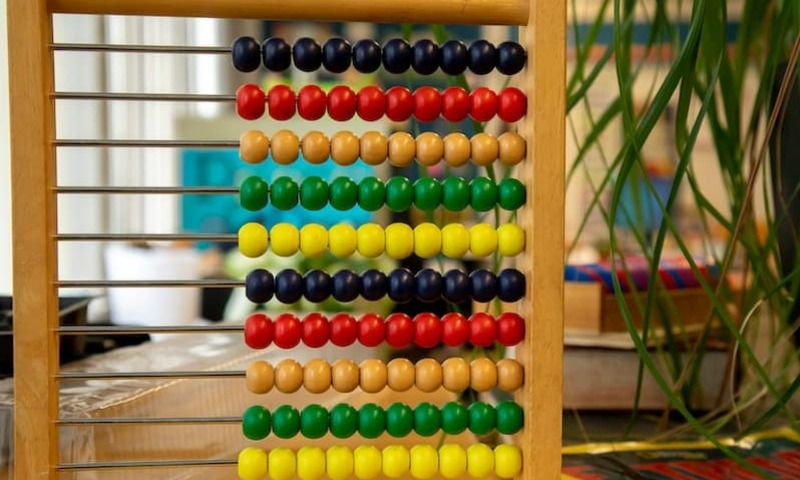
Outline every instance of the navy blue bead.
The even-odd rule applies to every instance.
[[[507,75],[512,75],[518,73],[524,68],[526,61],[526,53],[524,49],[519,43],[507,41],[497,46],[496,53],[496,68],[498,72]]]
[[[276,37],[272,37],[265,40],[262,47],[262,58],[263,64],[268,70],[276,72],[282,72],[288,69],[291,65],[291,46],[282,38]]]
[[[258,303],[265,303],[272,299],[275,289],[275,280],[271,272],[263,269],[257,269],[252,271],[246,276],[245,283],[245,290],[246,296],[251,302]]]
[[[388,278],[388,295],[391,300],[397,303],[407,303],[414,299],[415,291],[415,281],[414,276],[411,271],[405,268],[398,268],[389,273]]]
[[[333,73],[340,73],[344,72],[350,67],[351,57],[351,47],[348,41],[341,38],[331,38],[324,43],[322,51],[322,63],[326,70]]]
[[[468,301],[471,295],[470,281],[467,274],[463,270],[454,269],[446,272],[443,278],[442,295],[446,301],[458,304]]]
[[[302,275],[293,269],[286,269],[279,272],[275,278],[275,296],[281,303],[288,304],[292,304],[297,302],[302,298],[304,289],[304,284]]]
[[[292,49],[292,55],[295,67],[304,72],[312,72],[318,70],[322,63],[322,51],[320,46],[313,38],[304,37],[296,41]]]
[[[364,299],[372,301],[379,300],[385,296],[387,292],[387,278],[385,274],[377,270],[372,269],[366,271],[361,274],[361,294]]]
[[[469,63],[469,55],[467,46],[462,42],[458,40],[449,40],[440,47],[440,66],[443,72],[448,75],[460,75],[465,71]]]
[[[495,68],[495,48],[493,44],[485,40],[477,40],[470,45],[469,50],[469,68],[473,73],[481,75],[487,74]]]
[[[332,294],[335,300],[342,302],[350,302],[354,300],[359,296],[360,290],[360,278],[356,273],[350,270],[340,270],[335,273],[332,278]]]
[[[491,301],[496,296],[497,290],[497,280],[495,274],[485,269],[479,269],[471,272],[469,276],[471,294],[472,293],[473,300],[484,303]]]
[[[442,276],[439,272],[432,269],[427,268],[419,271],[415,277],[415,290],[417,298],[423,302],[432,302],[441,298],[442,292]]]
[[[381,64],[381,48],[379,44],[372,40],[364,39],[355,43],[352,48],[352,63],[355,69],[361,73],[371,73],[377,71]]]
[[[521,271],[514,269],[503,269],[497,277],[497,296],[504,302],[515,302],[525,297],[526,279]]]
[[[261,63],[261,49],[260,44],[253,38],[248,36],[244,36],[236,39],[232,44],[231,48],[232,62],[235,69],[242,72],[251,72],[257,70]]]
[[[408,42],[400,38],[396,38],[390,40],[384,44],[382,53],[383,65],[386,71],[395,74],[404,73],[409,69],[412,59],[412,49]]]
[[[313,303],[319,303],[325,301],[331,294],[331,278],[329,274],[321,270],[312,270],[307,272],[304,278],[304,295],[307,300]]]
[[[412,68],[416,72],[422,75],[429,75],[435,72],[439,66],[439,46],[431,40],[423,39],[416,42],[413,46]]]

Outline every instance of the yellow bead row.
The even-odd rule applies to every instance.
[[[394,479],[410,475],[414,479],[427,480],[439,475],[448,479],[457,479],[468,475],[473,478],[483,478],[492,475],[505,479],[515,478],[522,470],[522,455],[518,447],[506,444],[497,445],[494,449],[485,444],[477,443],[465,448],[456,444],[445,444],[438,448],[428,445],[415,445],[409,449],[399,445],[391,445],[379,450],[376,446],[363,445],[353,449],[343,446],[334,446],[326,449],[310,446],[300,448],[297,452],[285,447],[274,448],[268,452],[258,447],[248,447],[242,450],[238,457],[238,475],[241,480],[289,480],[296,477],[302,480],[318,480],[326,476],[331,480],[344,480],[355,478],[362,480],[370,480],[382,475]]]
[[[270,248],[274,254],[284,257],[293,255],[299,252],[308,257],[319,256],[328,251],[340,258],[349,257],[357,252],[364,257],[373,258],[384,253],[392,259],[403,259],[415,254],[422,258],[430,258],[441,253],[450,258],[460,258],[469,253],[477,257],[486,257],[496,252],[505,257],[517,256],[525,249],[525,231],[517,224],[504,224],[496,228],[486,223],[478,223],[469,228],[460,223],[452,223],[441,228],[431,223],[422,223],[413,228],[405,223],[392,223],[385,228],[375,223],[366,223],[357,228],[347,224],[337,224],[329,230],[319,224],[308,224],[299,229],[290,223],[277,223],[269,231],[259,223],[251,222],[242,226],[238,233],[239,251],[246,256],[253,258],[261,256]]]

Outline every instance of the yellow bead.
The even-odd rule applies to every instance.
[[[402,223],[392,223],[385,228],[385,249],[388,256],[393,259],[404,259],[410,256],[414,250],[414,234],[412,229],[408,224]]]
[[[289,480],[294,477],[296,470],[296,461],[295,454],[288,448],[281,447],[273,449],[269,452],[268,469],[271,480]]]
[[[494,448],[494,456],[495,472],[498,477],[503,478],[512,478],[518,475],[522,468],[522,458],[520,450],[515,446],[503,444]]]
[[[471,227],[469,235],[470,241],[470,250],[473,255],[477,257],[485,257],[495,252],[498,244],[498,237],[497,232],[491,225],[484,223],[480,223]]]
[[[365,257],[372,258],[379,256],[384,252],[385,242],[385,236],[383,228],[379,225],[375,223],[367,223],[360,226],[357,231],[357,244],[358,252]]]
[[[442,243],[442,237],[441,232],[437,226],[428,222],[417,225],[414,229],[414,250],[417,256],[424,258],[430,258],[436,255],[441,251]]]
[[[317,131],[310,131],[302,138],[302,150],[303,158],[308,162],[314,164],[319,164],[323,163],[328,159],[330,152],[330,142],[327,136],[321,132]]]
[[[388,142],[388,147],[389,163],[394,166],[399,167],[403,167],[411,164],[415,158],[416,148],[416,143],[414,138],[408,132],[396,132],[389,137]]]
[[[503,256],[509,257],[518,255],[524,250],[525,244],[525,232],[519,225],[513,224],[502,224],[497,230],[498,252]]]
[[[441,231],[442,241],[442,253],[449,258],[461,258],[469,251],[470,243],[470,235],[468,229],[462,224],[456,223],[452,223],[443,227]]]
[[[300,145],[300,141],[298,137],[294,132],[287,130],[280,130],[273,135],[271,146],[271,155],[274,162],[283,165],[287,165],[296,161],[298,157]]]
[[[243,133],[240,137],[240,156],[243,161],[252,164],[256,164],[264,161],[268,155],[270,142],[268,137],[261,132],[255,130],[251,130]]]
[[[298,229],[293,225],[286,223],[278,223],[271,228],[269,237],[270,236],[272,240],[271,245],[272,252],[279,256],[286,257],[294,255],[298,251],[300,239]]]
[[[315,447],[302,447],[297,452],[297,475],[302,480],[317,480],[323,477],[326,473],[326,462],[325,453],[321,448]]]
[[[439,467],[441,475],[446,478],[453,479],[461,477],[466,473],[467,467],[467,456],[465,451],[461,446],[454,444],[446,444],[439,448]]]
[[[329,249],[332,254],[337,257],[342,258],[348,257],[355,253],[357,247],[358,241],[357,233],[354,227],[348,224],[337,224],[330,229],[329,234]]]
[[[382,133],[375,131],[370,131],[363,134],[359,141],[360,149],[360,156],[363,162],[369,165],[380,165],[386,160],[388,153],[388,142],[386,138]]]
[[[438,464],[438,455],[436,449],[430,445],[416,445],[410,449],[410,472],[413,478],[422,480],[426,480],[431,478],[438,474],[439,469]]]
[[[237,470],[240,480],[260,480],[264,478],[267,473],[267,468],[268,458],[266,452],[259,448],[255,447],[246,447],[239,453]]]
[[[410,459],[408,451],[405,447],[397,445],[392,445],[384,448],[382,452],[382,467],[384,475],[390,478],[399,478],[407,474],[409,470]]]
[[[380,475],[382,468],[382,463],[381,452],[377,447],[369,445],[361,445],[354,450],[354,470],[355,476],[361,480],[370,480]]]
[[[442,138],[438,134],[431,132],[425,132],[416,137],[416,155],[418,163],[425,166],[432,166],[439,162],[443,157],[444,153],[444,146]]]
[[[329,447],[326,453],[326,461],[327,475],[330,480],[347,480],[352,476],[354,469],[354,460],[352,451],[348,447],[340,446]]]
[[[479,443],[468,446],[467,453],[467,466],[469,475],[474,478],[483,478],[493,473],[494,471],[494,455],[492,450],[488,445]]]
[[[319,224],[306,224],[300,230],[300,250],[305,256],[310,257],[318,256],[324,254],[328,249],[328,232],[326,228]]]
[[[262,225],[254,222],[250,222],[242,226],[238,232],[238,241],[239,251],[244,255],[251,258],[259,257],[267,251],[268,245],[268,233],[266,228]]]

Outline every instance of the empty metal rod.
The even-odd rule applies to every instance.
[[[155,333],[235,333],[243,331],[243,325],[177,325],[175,326],[153,326],[145,327],[111,326],[104,327],[96,326],[62,326],[57,329],[58,333],[65,336],[98,335],[133,335]]]
[[[212,187],[208,186],[196,187],[162,186],[60,186],[55,189],[57,193],[62,194],[184,194],[203,195],[234,194],[238,193],[239,189],[235,187]]]
[[[137,372],[71,372],[61,373],[56,377],[62,380],[118,380],[141,379],[203,379],[226,378],[243,378],[246,372],[240,371],[155,371],[151,372],[139,371]]]
[[[76,234],[59,234],[55,236],[58,241],[124,241],[157,242],[187,241],[194,242],[200,241],[221,242],[234,242],[238,240],[237,234],[138,234],[116,233],[78,233]]]
[[[61,100],[110,100],[153,101],[199,102],[230,102],[235,101],[235,95],[219,94],[199,94],[177,93],[131,93],[109,92],[56,92],[52,94],[53,98]]]
[[[192,287],[215,288],[235,288],[244,286],[244,281],[237,280],[211,279],[209,280],[61,280],[57,282],[57,286],[63,288],[118,288],[122,287],[143,288],[172,287]]]
[[[51,43],[50,48],[55,51],[80,51],[103,52],[157,53],[170,54],[231,54],[231,48],[222,46],[210,46],[156,45],[118,44],[96,44],[74,43]]]
[[[239,140],[215,140],[211,141],[195,140],[158,140],[136,139],[56,139],[53,144],[59,147],[132,147],[155,148],[239,148]]]
[[[58,419],[57,424],[61,426],[109,425],[166,424],[184,424],[188,425],[197,424],[236,424],[242,421],[242,417],[163,417],[159,418],[137,417],[114,417],[110,418],[90,418]]]
[[[192,467],[213,466],[236,465],[237,459],[189,459],[187,460],[164,460],[142,461],[122,461],[79,463],[72,463],[60,464],[56,467],[59,471],[123,469],[157,468],[170,467]]]

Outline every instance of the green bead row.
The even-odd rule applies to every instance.
[[[386,432],[393,437],[405,437],[413,431],[422,436],[432,436],[441,429],[444,433],[453,435],[461,433],[468,429],[474,434],[483,435],[495,429],[502,434],[514,434],[523,427],[523,411],[519,405],[510,401],[501,401],[495,407],[483,402],[476,402],[467,407],[457,402],[446,403],[440,409],[430,403],[424,402],[413,408],[403,403],[394,403],[385,409],[374,403],[364,404],[359,410],[348,404],[337,404],[329,411],[321,405],[311,404],[299,411],[291,405],[282,405],[271,413],[267,408],[257,405],[249,407],[243,414],[242,425],[244,435],[251,440],[262,440],[272,432],[277,438],[288,439],[300,434],[306,438],[317,439],[329,432],[336,438],[348,438],[358,433],[364,438],[373,439]]]
[[[480,212],[488,211],[498,205],[505,210],[516,210],[524,205],[526,198],[526,188],[519,180],[511,178],[502,179],[498,184],[486,177],[479,177],[468,181],[460,177],[450,177],[442,181],[428,177],[418,179],[414,182],[404,177],[393,177],[385,183],[374,177],[367,177],[358,182],[348,177],[337,177],[329,183],[317,176],[307,177],[299,184],[289,177],[279,177],[270,184],[260,177],[252,176],[244,180],[240,187],[240,203],[246,210],[259,211],[269,203],[279,210],[290,210],[299,204],[309,210],[320,210],[329,204],[337,210],[346,211],[358,206],[366,211],[376,211],[385,205],[391,210],[397,212],[407,211],[412,205],[423,211],[433,210],[441,206],[450,211],[461,211],[468,207]]]

